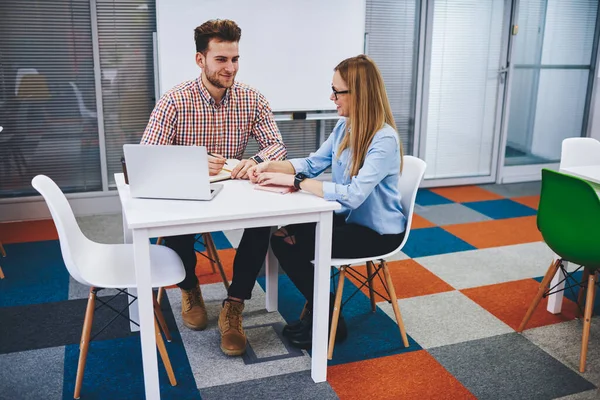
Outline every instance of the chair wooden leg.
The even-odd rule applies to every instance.
[[[164,295],[165,291],[166,290],[162,287],[161,286],[158,290],[157,297],[156,299],[158,304],[160,304]]]
[[[304,306],[301,312],[299,319],[302,320],[304,317],[307,311],[307,308],[308,302],[305,302]]]
[[[594,274],[589,274],[585,309],[584,316],[584,322],[582,340],[580,360],[579,370],[581,373],[585,372],[589,337],[591,324],[591,321],[594,304],[596,288],[595,286],[596,280],[596,273],[592,273]]]
[[[164,238],[160,237],[158,237],[157,240],[156,244],[159,245],[163,245],[164,241]]]
[[[90,289],[81,338],[80,345],[80,352],[79,356],[74,395],[74,399],[79,399],[80,397],[82,383],[89,346],[91,330],[92,329],[93,319],[95,308],[95,288],[90,288]]]
[[[400,311],[395,290],[391,276],[389,272],[388,266],[384,259],[381,262],[382,264],[386,282],[392,303],[392,305],[399,328],[403,343],[405,348],[409,348],[409,344],[405,328]]]
[[[340,312],[342,297],[345,278],[345,272],[346,266],[342,266],[340,269],[338,281],[338,286],[335,298],[330,332],[328,352],[328,359],[331,360],[333,354],[338,323]]]
[[[167,325],[163,314],[159,304],[157,300],[153,295],[154,311],[155,315],[167,341],[170,342],[172,341],[172,337],[171,337],[169,329]]]
[[[4,279],[5,277],[5,276],[1,267],[0,268],[0,279]]]
[[[559,267],[562,260],[558,259],[553,261],[546,273],[531,304],[516,332],[522,332],[527,324],[542,298],[544,293],[548,288],[550,282],[556,273]]]
[[[375,295],[373,288],[373,284],[372,279],[368,281],[368,285],[369,293],[371,308],[372,312],[376,312],[376,308]],[[367,267],[367,273],[368,277],[373,278],[374,265],[371,261],[367,261],[366,265]]]
[[[582,279],[580,285],[580,289],[578,294],[578,298],[577,302],[580,309],[584,307],[584,301],[586,292],[585,288],[589,279],[590,271],[588,268],[584,268]]]
[[[216,266],[215,256],[213,253],[211,244],[212,240],[212,235],[209,233],[204,233],[206,234],[202,234],[202,240],[204,243],[206,250],[207,255],[211,265],[212,271],[212,273],[216,273],[216,271],[215,264]]]
[[[176,387],[177,383],[175,376],[164,342],[156,319],[154,320],[155,324],[156,344],[160,355],[164,365],[171,385]]]
[[[203,237],[207,250],[210,248],[209,256],[216,264],[222,279],[224,285],[227,290],[229,289],[229,282],[226,275],[219,256],[211,234],[206,232]]]
[[[2,257],[6,257],[6,252],[1,242],[0,243],[0,255],[2,255]]]

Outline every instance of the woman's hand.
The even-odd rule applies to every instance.
[[[294,175],[290,174],[268,172],[264,172],[257,175],[256,179],[256,183],[260,185],[272,185],[292,187],[294,186]]]
[[[248,177],[252,183],[258,183],[258,176],[263,173],[267,172],[269,167],[269,161],[267,161],[256,165],[252,167],[247,171]]]

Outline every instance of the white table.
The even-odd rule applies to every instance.
[[[589,166],[584,166],[561,168],[560,172],[578,177],[587,181],[591,184],[600,196],[600,165],[591,165]],[[561,270],[559,269],[551,282],[550,286],[551,288],[558,285],[555,289],[560,291],[548,297],[548,301],[547,310],[551,313],[556,314],[561,313],[564,294],[563,290],[566,283],[563,282],[559,284],[565,277]],[[568,264],[565,260],[563,264],[566,269]],[[555,260],[559,257],[555,254]]]
[[[316,222],[315,279],[313,322],[312,368],[311,375],[315,382],[326,381],[327,361],[328,324],[332,223],[332,212],[340,208],[339,203],[327,201],[316,196],[300,192],[284,195],[257,190],[247,181],[223,181],[224,189],[211,201],[188,201],[145,199],[133,199],[130,194],[129,185],[125,185],[123,174],[114,174],[122,207],[125,243],[133,243],[138,299],[138,308],[130,311],[132,319],[139,317],[146,399],[160,399],[154,329],[151,279],[150,274],[149,239],[153,237],[177,235],[266,226],[275,226],[296,223]],[[277,311],[278,262],[270,251],[266,265],[266,307],[268,311]]]

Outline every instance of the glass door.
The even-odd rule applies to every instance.
[[[425,176],[427,186],[482,183],[495,181],[496,175],[507,60],[508,34],[510,26],[510,0],[436,0],[428,2],[425,58],[423,82],[423,97],[421,113],[421,140],[419,144],[419,154],[428,164]]]
[[[562,140],[569,137],[585,136],[588,107],[591,90],[590,75],[594,61],[598,0],[519,0],[515,21],[518,31],[512,38],[512,56],[511,89],[507,135],[504,151],[504,167],[501,179],[506,182],[538,177],[542,166],[559,162]]]

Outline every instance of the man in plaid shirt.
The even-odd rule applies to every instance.
[[[250,159],[242,160],[232,172],[232,179],[247,179],[247,172],[249,168],[265,160],[283,160],[286,155],[286,150],[267,99],[253,88],[235,81],[239,57],[238,46],[242,31],[235,22],[228,20],[210,20],[195,29],[196,63],[202,70],[201,76],[197,79],[180,84],[164,94],[155,106],[141,141],[142,144],[163,145],[187,145],[206,146],[209,153],[209,170],[211,175],[219,173],[228,157],[242,159],[249,137],[254,137],[260,145],[260,151]],[[228,355],[242,355],[246,348],[246,337],[242,327],[242,314],[245,299],[249,299],[257,277],[267,253],[270,234],[270,227],[245,229],[234,260],[233,279],[219,317],[218,323],[221,334],[221,350]],[[203,330],[207,325],[207,315],[198,280],[195,274],[196,258],[194,249],[195,235],[183,235],[165,238],[165,244],[177,252],[185,265],[186,277],[178,286],[182,289],[182,316],[184,324],[190,329]]]

